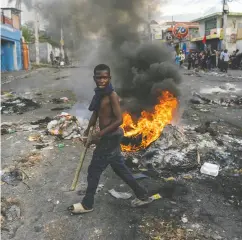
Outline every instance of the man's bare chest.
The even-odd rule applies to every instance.
[[[100,108],[100,113],[105,112],[111,112],[112,110],[110,98],[109,96],[105,96],[101,101]]]

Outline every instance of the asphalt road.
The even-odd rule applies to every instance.
[[[54,145],[54,149],[40,150],[42,160],[33,166],[25,170],[30,179],[25,180],[29,188],[21,183],[15,186],[2,184],[2,196],[6,198],[14,198],[19,200],[21,212],[21,218],[9,221],[6,228],[2,232],[2,239],[51,240],[87,240],[94,239],[109,240],[152,239],[150,235],[152,231],[157,231],[157,224],[163,222],[174,222],[175,233],[180,228],[188,229],[191,235],[190,239],[218,239],[237,240],[242,239],[242,216],[241,205],[233,205],[233,196],[242,204],[242,195],[241,191],[242,181],[241,175],[235,178],[229,178],[222,176],[215,178],[207,177],[188,180],[183,179],[173,182],[165,182],[159,179],[150,179],[140,180],[142,184],[148,188],[150,192],[160,192],[164,199],[158,200],[143,208],[135,209],[131,208],[128,200],[116,199],[109,195],[108,190],[112,188],[116,190],[131,192],[129,188],[108,168],[102,176],[100,183],[105,185],[97,194],[95,201],[95,211],[89,214],[81,216],[71,216],[65,209],[70,205],[79,201],[81,197],[75,192],[69,192],[69,187],[71,183],[81,150],[81,144],[66,140],[64,148],[60,149]],[[13,91],[23,96],[32,97],[43,104],[41,108],[19,115],[2,115],[2,122],[26,123],[48,116],[54,116],[58,113],[49,110],[54,106],[48,101],[54,98],[66,96],[71,100],[79,102],[83,106],[91,99],[93,92],[92,69],[84,68],[62,69],[60,73],[55,69],[39,69],[22,78],[16,79],[2,85],[2,91]],[[217,93],[216,90],[209,95],[207,91],[228,83],[233,84],[237,95],[241,96],[242,82],[241,73],[233,71],[229,72],[236,78],[229,77],[213,76],[202,73],[200,78],[194,75],[187,75],[187,70],[183,70],[183,80],[181,85],[180,124],[189,123],[194,123],[193,114],[197,114],[196,124],[200,124],[207,120],[215,120],[222,119],[227,121],[228,127],[236,127],[240,132],[242,125],[242,108],[225,108],[221,106],[207,106],[209,112],[195,110],[189,101],[194,91],[202,93],[206,97],[214,99],[235,94],[234,90]],[[2,167],[11,166],[21,157],[26,155],[34,149],[33,144],[27,140],[32,131],[22,131],[2,136]],[[80,183],[85,184],[87,169],[91,156],[91,150],[89,150],[81,174]],[[84,190],[86,186],[79,184],[78,190]],[[75,107],[71,113],[78,113],[79,107]],[[80,114],[85,116],[89,114],[83,109]],[[164,232],[164,228],[158,227]],[[43,93],[37,96],[36,93]]]

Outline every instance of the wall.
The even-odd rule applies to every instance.
[[[226,31],[226,37],[228,46],[227,47],[229,52],[232,53],[235,49],[236,51],[237,46],[236,41],[236,37],[234,38],[231,37],[234,36],[232,35],[237,36],[237,32],[240,25],[241,23],[242,25],[242,16],[228,16],[228,27]],[[237,44],[240,45],[240,43]]]
[[[199,21],[199,32],[200,36],[204,36],[205,32],[205,22],[203,19],[200,23]]]
[[[60,50],[59,48],[55,48],[50,44],[46,42],[44,43],[39,43],[39,50],[40,62],[43,63],[51,63],[50,56],[51,51],[53,51],[54,56],[59,56],[60,52]],[[29,50],[30,60],[31,62],[35,62],[36,60],[36,53],[35,44],[29,44]]]
[[[236,49],[239,49],[241,53],[242,51],[242,40],[237,40],[236,45]]]

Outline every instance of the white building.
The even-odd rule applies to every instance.
[[[199,22],[199,35],[191,39],[191,43],[192,42],[196,43],[198,49],[202,49],[203,45],[202,41],[205,35],[207,40],[206,44],[208,48],[218,49],[219,51],[222,47],[223,33],[223,19],[222,14],[223,13],[218,13],[220,12],[209,15],[193,20],[193,22]],[[228,13],[226,33],[226,37],[227,47],[228,51],[231,52],[239,48],[242,52],[242,13],[230,12],[232,13]]]

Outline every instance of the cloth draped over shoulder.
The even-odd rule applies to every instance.
[[[88,109],[91,111],[98,111],[100,107],[101,101],[104,96],[110,96],[111,94],[114,90],[114,89],[111,83],[110,83],[104,88],[98,88],[98,87],[94,89],[95,93],[95,94],[92,99],[91,103]]]

